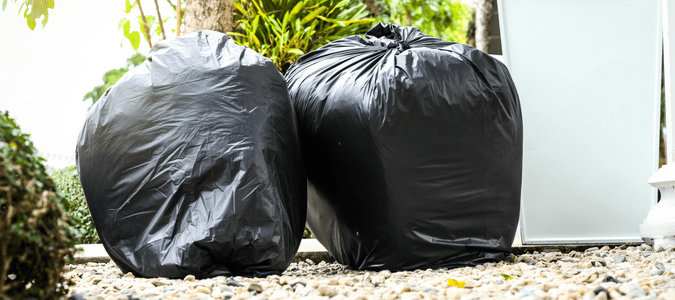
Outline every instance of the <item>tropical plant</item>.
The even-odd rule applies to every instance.
[[[146,57],[140,53],[136,53],[127,59],[127,66],[122,68],[114,69],[110,70],[103,75],[102,79],[104,83],[101,85],[96,86],[93,90],[89,92],[84,96],[83,101],[92,100],[92,106],[102,96],[108,88],[114,84],[131,68],[139,65],[145,61]]]
[[[370,27],[375,20],[369,17],[370,13],[362,2],[358,0],[258,0],[234,0],[236,31],[227,33],[241,45],[248,47],[269,58],[282,73],[301,56],[333,40],[350,35],[362,33]]]
[[[466,43],[466,34],[469,21],[471,17],[471,12],[469,8],[458,0],[385,0],[380,2],[378,20],[383,23],[392,23],[403,26],[413,26],[419,29],[424,33],[437,37],[444,40],[462,43]]]
[[[56,186],[57,192],[61,194],[68,203],[71,209],[66,212],[73,227],[80,232],[80,236],[74,241],[78,244],[91,244],[100,243],[100,241],[91,216],[79,178],[76,166],[71,166],[56,171],[52,176]]]
[[[0,114],[0,299],[26,299],[30,297],[41,299],[55,299],[67,294],[69,282],[63,276],[63,269],[67,263],[72,263],[74,252],[74,239],[78,233],[68,224],[68,218],[64,211],[69,210],[69,206],[57,192],[53,181],[47,174],[43,164],[44,159],[38,156],[28,134],[24,134],[7,112]]]
[[[32,31],[36,27],[37,21],[43,16],[41,23],[44,28],[48,21],[49,13],[48,9],[54,9],[54,0],[21,0],[21,5],[19,9],[19,14],[21,14],[21,10],[23,10],[23,16],[26,20],[28,26]],[[3,12],[7,6],[8,0],[3,0],[2,5]],[[13,0],[13,2],[17,2],[17,0]]]

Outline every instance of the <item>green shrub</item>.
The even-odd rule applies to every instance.
[[[460,43],[466,43],[466,34],[471,16],[471,10],[459,0],[385,0],[380,2],[378,21],[384,23],[392,23],[403,26],[413,26],[419,29],[424,33],[448,41],[452,41]]]
[[[79,178],[77,171],[76,166],[71,166],[59,170],[54,173],[52,177],[56,185],[57,191],[63,195],[65,200],[69,203],[71,209],[67,211],[72,226],[79,231],[80,235],[76,240],[76,244],[91,244],[100,243],[86,200]]]
[[[24,299],[30,296],[40,299],[55,299],[68,293],[69,282],[62,277],[66,262],[72,262],[74,251],[74,244],[72,240],[77,233],[68,225],[67,215],[63,212],[70,208],[57,192],[53,181],[47,174],[43,163],[44,159],[38,156],[28,135],[22,133],[12,118],[6,113],[0,113],[0,299]]]
[[[355,34],[363,33],[370,28],[375,20],[367,18],[370,14],[361,0],[306,0],[302,1],[294,0],[234,0],[236,30],[227,34],[241,45],[248,47],[269,58],[282,73],[302,55],[318,48],[333,40]]]
[[[315,237],[307,227],[305,227],[303,234],[303,239],[315,239]]]

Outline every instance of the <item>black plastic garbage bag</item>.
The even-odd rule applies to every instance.
[[[123,272],[131,272],[137,276],[182,278],[190,273],[200,278],[224,275],[262,276],[284,272],[294,256],[302,238],[306,214],[306,180],[301,158],[297,124],[284,79],[271,62],[252,50],[236,45],[227,35],[211,31],[202,31],[166,42],[158,42],[149,54],[147,61],[124,76],[90,110],[77,144],[77,167],[93,220],[105,249]]]
[[[286,73],[290,96],[298,117],[305,164],[310,187],[308,199],[308,226],[315,236],[339,262],[360,269],[384,269],[395,270],[465,266],[500,260],[509,254],[516,230],[520,207],[522,151],[522,122],[518,95],[507,68],[494,58],[469,46],[445,41],[423,34],[416,28],[380,24],[368,31],[366,37],[352,36],[335,41],[301,57]]]

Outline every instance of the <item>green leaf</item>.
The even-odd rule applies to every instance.
[[[48,21],[48,14],[45,14],[41,23],[43,28],[45,27]]]
[[[127,20],[126,21],[123,25],[123,32],[125,36],[125,37],[129,34],[130,30],[130,22],[131,21]]]
[[[8,1],[7,0],[3,0],[2,6],[2,10],[4,11],[6,7]]]
[[[313,20],[319,15],[327,10],[327,7],[321,7],[313,11],[302,19],[300,22],[301,25],[303,25],[308,22]]]
[[[124,12],[127,13],[127,14],[131,12],[132,6],[129,0],[125,0],[125,8]]]
[[[515,278],[511,276],[504,273],[499,274],[506,280],[510,280]]]
[[[33,19],[37,19],[44,15],[48,15],[47,9],[48,3],[47,5],[47,0],[33,0],[32,2],[30,15]]]
[[[295,48],[293,48],[286,51],[289,53],[299,55],[304,55],[304,52],[302,50]]]
[[[36,23],[35,19],[31,18],[32,17],[27,17],[26,19],[28,27],[32,30],[36,27]]]
[[[140,34],[138,31],[134,31],[127,34],[125,34],[125,36],[130,42],[134,50],[137,51],[140,44]]]
[[[47,7],[50,9],[54,9],[54,0],[47,0]]]
[[[306,3],[305,1],[299,1],[294,7],[291,11],[289,15],[289,20],[290,20],[294,19],[297,14],[305,7]]]
[[[235,7],[242,15],[246,14],[246,10],[244,10],[244,8],[237,2],[235,2],[233,3]]]
[[[126,22],[130,22],[125,18],[123,18],[119,21],[118,25],[118,29],[122,29],[122,28],[125,24]]]

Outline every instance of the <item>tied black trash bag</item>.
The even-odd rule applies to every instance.
[[[366,33],[366,38],[352,36],[335,41],[301,57],[286,73],[290,96],[298,117],[306,170],[310,186],[308,201],[308,226],[316,237],[339,262],[356,269],[397,270],[466,266],[501,260],[510,252],[518,221],[520,205],[522,151],[522,125],[519,99],[507,68],[494,58],[469,46],[445,41],[423,34],[416,28],[379,24]]]
[[[123,272],[131,272],[137,276],[179,278],[192,274],[199,278],[227,275],[262,276],[284,272],[295,254],[303,235],[306,212],[306,180],[300,154],[297,124],[284,79],[271,62],[252,50],[236,45],[227,35],[211,31],[202,31],[166,42],[158,42],[149,54],[147,61],[124,76],[90,110],[77,144],[77,166],[93,220],[106,251]]]

